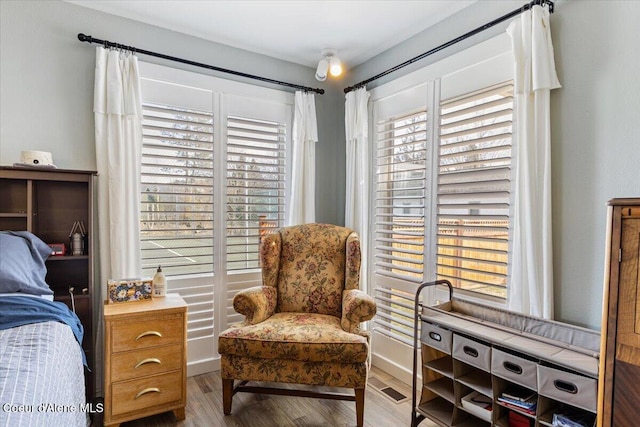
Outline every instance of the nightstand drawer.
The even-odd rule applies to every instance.
[[[143,378],[136,380],[114,383],[111,385],[112,389],[112,395],[111,416],[114,416],[130,412],[149,408],[156,405],[167,404],[173,402],[179,403],[185,397],[182,395],[183,371],[177,371],[171,373]]]
[[[148,348],[135,351],[117,353],[112,356],[111,381],[114,382],[167,372],[180,369],[184,366],[183,353],[183,347],[179,344],[167,346]]]
[[[111,335],[112,339],[112,352],[119,352],[156,346],[182,343],[184,340],[183,329],[184,331],[184,317],[181,315],[172,315],[168,316],[158,316],[151,319],[149,316],[140,318],[138,322],[133,318],[127,319],[128,321],[119,321],[113,322]]]

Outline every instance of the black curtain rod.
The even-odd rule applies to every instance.
[[[79,32],[78,39],[83,42],[102,44],[106,48],[110,47],[113,48],[127,50],[137,54],[143,54],[181,63],[208,69],[238,76],[297,89],[309,92],[314,92],[320,94],[324,94],[324,89],[307,87],[300,85],[245,73],[214,66],[185,59],[179,58],[134,47],[99,39],[93,37]]]
[[[513,17],[518,15],[523,12],[530,9],[533,5],[549,5],[549,11],[553,14],[554,4],[551,0],[534,0],[529,3],[524,5],[520,8],[515,10],[492,21],[477,28],[458,37],[406,61],[380,73],[370,78],[348,87],[344,89],[344,94],[364,86],[371,82],[387,75],[446,48],[470,37],[494,26]]]

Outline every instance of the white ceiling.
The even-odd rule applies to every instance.
[[[316,67],[323,48],[335,48],[347,69],[352,68],[433,25],[478,0],[368,1],[341,1],[247,0],[227,1],[185,0],[181,1],[155,0],[68,0],[68,2],[209,40],[311,67]],[[127,44],[134,44],[126,40],[111,40]]]

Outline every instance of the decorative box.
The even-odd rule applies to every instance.
[[[525,416],[514,411],[509,411],[508,420],[508,427],[533,427],[533,420]]]
[[[108,294],[109,304],[114,303],[140,301],[151,300],[153,287],[151,278],[146,278],[142,279],[134,279],[108,280]]]
[[[492,399],[479,393],[475,391],[463,397],[461,400],[462,407],[469,412],[486,421],[491,422],[492,416]]]
[[[64,256],[66,253],[66,247],[64,243],[51,243],[47,246],[51,247],[52,251],[51,256]]]

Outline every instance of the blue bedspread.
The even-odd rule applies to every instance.
[[[0,298],[0,330],[7,329],[24,325],[49,321],[56,321],[66,324],[71,328],[78,343],[81,348],[84,331],[82,324],[76,314],[69,310],[65,303],[54,301],[49,301],[43,298],[38,298],[23,296],[9,296]],[[86,358],[84,352],[82,350],[83,363],[87,367]]]

